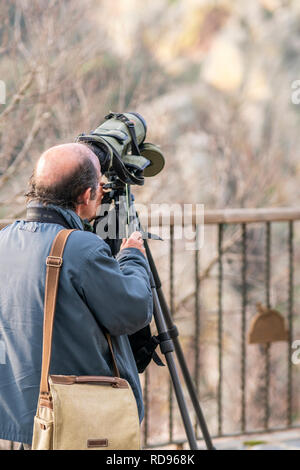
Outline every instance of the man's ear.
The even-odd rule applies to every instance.
[[[81,194],[78,198],[78,204],[81,204],[88,205],[89,202],[91,198],[91,188],[87,188],[84,193]]]

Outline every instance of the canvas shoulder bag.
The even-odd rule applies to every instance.
[[[136,401],[129,383],[120,377],[114,354],[110,335],[106,335],[113,362],[115,376],[99,376],[49,375],[51,355],[53,326],[60,270],[63,262],[63,253],[68,237],[73,231],[64,229],[57,234],[46,262],[46,278],[44,308],[42,366],[39,398],[36,415],[34,419],[32,450],[136,450],[140,449],[140,426]]]

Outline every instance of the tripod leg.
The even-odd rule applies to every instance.
[[[154,310],[154,317],[159,335],[163,338],[160,345],[161,351],[165,356],[168,367],[174,388],[175,393],[178,404],[183,422],[190,448],[193,450],[197,450],[198,448],[194,431],[189,415],[186,403],[181,386],[175,362],[173,356],[173,342],[169,336],[167,330],[160,304],[155,286],[155,283],[151,272],[151,284],[153,296]]]
[[[169,337],[173,352],[173,343],[174,345],[178,361],[181,368],[196,415],[208,450],[215,450],[212,442],[204,416],[201,409],[195,388],[190,376],[180,344],[177,337],[178,333],[176,326],[173,323],[170,312],[164,297],[159,276],[147,241],[145,238],[144,244],[150,268],[151,276],[150,277],[154,301],[154,314],[157,326],[162,332],[175,332],[171,341],[171,335]],[[170,370],[170,374],[174,373],[174,380],[171,374],[175,390],[176,396],[180,409],[191,449],[195,444],[197,450],[197,445],[195,436],[187,410],[173,357],[171,357],[171,368],[169,365],[167,354],[166,359]],[[137,225],[137,229],[142,229],[137,212],[133,209],[134,217]],[[130,203],[133,205],[133,198]]]
[[[196,391],[189,372],[178,338],[178,331],[172,320],[172,318],[161,287],[161,284],[153,258],[147,242],[145,239],[144,243],[148,260],[153,277],[160,307],[162,311],[167,329],[172,332],[171,337],[173,341],[178,362],[181,368],[182,372],[197,418],[199,424],[208,450],[213,450],[215,449],[212,442],[205,419],[200,406]]]

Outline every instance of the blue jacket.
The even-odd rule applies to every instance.
[[[81,229],[70,234],[65,248],[61,272],[54,325],[50,373],[68,375],[113,375],[112,360],[103,330],[110,332],[121,377],[129,381],[136,397],[140,420],[144,417],[142,394],[137,370],[127,335],[132,334],[150,323],[152,314],[152,298],[148,274],[148,263],[138,249],[123,249],[117,260],[113,258],[107,244],[95,234],[84,231],[81,220],[73,211],[56,208],[66,219],[72,228]],[[30,444],[39,391],[42,351],[43,306],[46,268],[45,263],[55,236],[63,227],[57,224],[17,221],[0,232],[0,438]]]

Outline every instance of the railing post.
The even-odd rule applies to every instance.
[[[199,361],[200,357],[200,348],[199,344],[200,340],[200,292],[199,269],[199,251],[198,247],[199,241],[199,228],[197,224],[194,228],[195,232],[195,241],[194,264],[194,269],[195,291],[195,307],[194,314],[195,324],[194,347],[195,357],[194,374],[194,378],[195,386],[198,397],[199,397],[199,385],[200,365]],[[197,436],[197,419],[195,416],[195,426],[196,438]]]
[[[247,229],[246,224],[242,224],[242,267],[241,271],[242,287],[242,311],[241,334],[241,429],[244,433],[246,429],[246,318],[247,296],[247,281],[246,277],[247,267]]]
[[[270,286],[271,264],[271,226],[270,222],[266,222],[266,238],[265,242],[266,246],[265,274],[265,285],[266,305],[269,310],[271,308],[270,293]],[[269,422],[270,410],[269,397],[270,375],[270,342],[265,345],[265,378],[264,401],[264,428],[267,430],[269,427]]]
[[[223,308],[222,304],[223,296],[223,251],[222,247],[223,243],[223,224],[219,224],[218,237],[218,367],[219,371],[218,390],[218,435],[222,436],[222,417],[223,413],[222,404],[223,378]]]
[[[170,311],[171,315],[174,315],[174,226],[172,223],[170,226],[170,232],[169,255],[169,261],[170,261],[169,265],[170,269],[169,273],[170,287]],[[172,382],[170,377],[169,380],[169,441],[172,442],[173,440],[173,387]]]
[[[292,425],[293,392],[292,369],[292,362],[291,358],[293,337],[293,314],[294,280],[294,224],[292,220],[289,223],[288,245],[289,257],[289,270],[288,293],[288,323],[289,327],[288,329],[289,333],[288,340],[288,361],[287,394],[287,425],[290,426]]]

